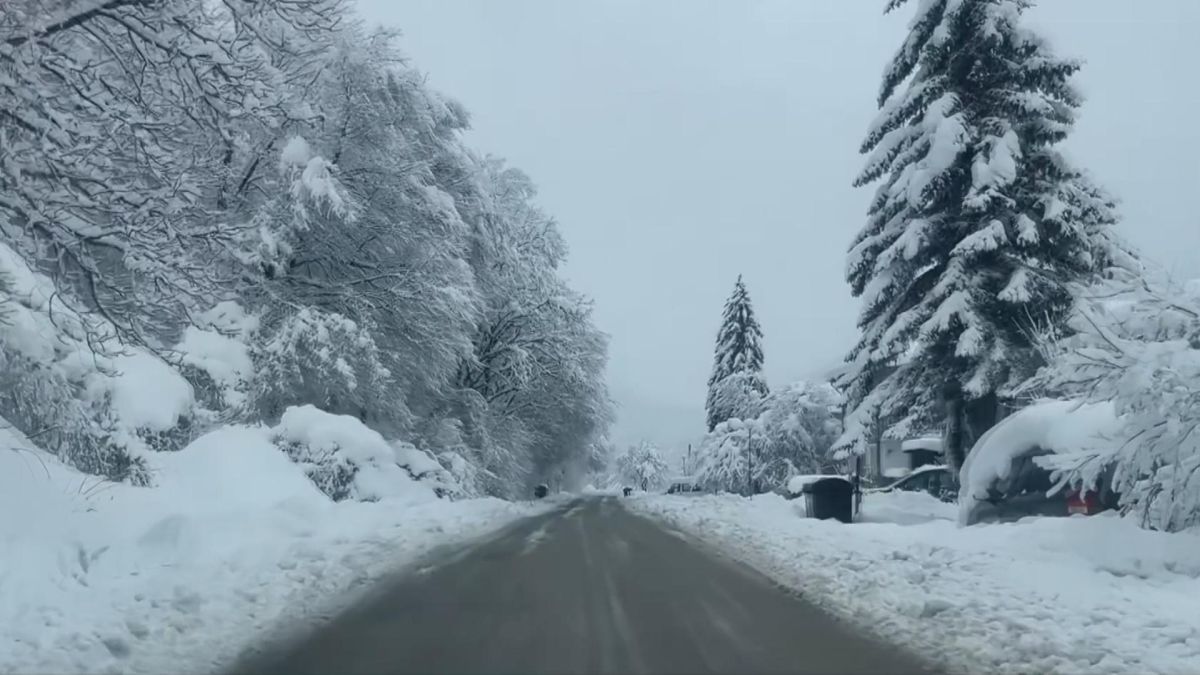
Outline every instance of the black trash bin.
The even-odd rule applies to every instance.
[[[853,485],[850,480],[839,477],[826,477],[811,482],[803,486],[802,491],[804,495],[806,511],[808,517],[823,519],[833,518],[845,523],[853,522]]]

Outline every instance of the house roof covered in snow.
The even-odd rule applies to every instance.
[[[904,440],[901,444],[901,450],[905,452],[910,452],[920,450],[926,450],[936,452],[942,452],[942,438],[934,436],[923,437]]]

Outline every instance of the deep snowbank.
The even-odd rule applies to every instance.
[[[477,537],[514,519],[549,507],[487,499],[452,502],[435,498],[432,487],[409,479],[406,490],[375,502],[332,502],[272,441],[272,430],[259,427],[226,427],[203,436],[178,453],[148,453],[156,488],[136,488],[79,473],[36,448],[12,429],[0,429],[0,640],[0,672],[192,672],[217,669],[280,623],[313,620],[355,600],[368,584],[440,545]]]
[[[1200,616],[1194,600],[1200,596],[1200,535],[1152,533],[1112,514],[1089,517],[1028,519],[1018,523],[956,527],[953,505],[923,507],[937,517],[909,526],[888,522],[846,524],[800,518],[800,505],[772,494],[746,498],[723,495],[686,498],[647,496],[624,501],[635,511],[650,515],[753,566],[870,631],[935,659],[952,671],[1015,673],[1194,673],[1200,663]],[[876,500],[874,514],[909,511],[899,500]]]

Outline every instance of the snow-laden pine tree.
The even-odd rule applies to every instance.
[[[720,423],[734,417],[751,417],[758,414],[756,410],[747,415],[741,408],[752,403],[748,399],[766,397],[767,387],[761,375],[763,361],[762,332],[754,313],[749,295],[740,274],[734,289],[725,305],[715,347],[713,368],[708,383],[708,394],[706,402],[707,427],[710,432]],[[724,382],[736,373],[739,386]]]
[[[881,109],[860,149],[869,159],[854,184],[861,186],[882,180],[870,205],[866,225],[856,237],[848,255],[847,276],[855,296],[861,297],[860,338],[847,359],[851,364],[841,383],[848,396],[847,427],[837,446],[842,454],[864,453],[878,425],[897,438],[931,427],[945,426],[949,460],[957,465],[978,435],[995,422],[1004,392],[1030,375],[1039,364],[1029,336],[1033,328],[1062,328],[1073,301],[1067,284],[1095,273],[1111,254],[1112,202],[1054,148],[1070,132],[1081,97],[1069,82],[1080,63],[1056,56],[1046,42],[1021,22],[1030,0],[925,0],[919,3],[908,36],[885,71],[878,102]],[[890,0],[889,12],[907,0]]]

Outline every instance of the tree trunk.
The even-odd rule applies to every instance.
[[[955,383],[947,383],[943,388],[942,396],[945,417],[943,451],[947,464],[956,475],[959,471],[965,459],[966,454],[969,449],[965,419],[966,402],[960,387]]]
[[[972,444],[997,423],[999,416],[999,397],[994,393],[990,393],[981,398],[965,401],[965,416],[968,436]]]
[[[999,420],[999,400],[995,393],[990,393],[980,398],[968,400],[957,383],[949,383],[942,388],[943,403],[945,414],[945,427],[944,450],[946,461],[953,472],[958,472],[975,442]]]

